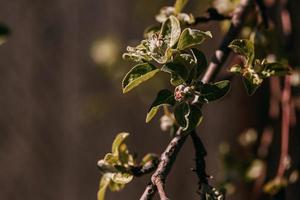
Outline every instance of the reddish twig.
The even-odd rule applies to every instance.
[[[278,178],[283,176],[287,166],[288,153],[289,139],[290,118],[290,108],[291,94],[291,90],[290,77],[286,75],[285,79],[284,88],[282,94],[282,117],[281,136],[281,151],[279,165],[277,173]]]

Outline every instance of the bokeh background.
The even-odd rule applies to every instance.
[[[130,64],[120,59],[128,44],[134,45],[141,38],[144,29],[149,24],[155,23],[154,16],[163,5],[172,5],[173,1],[149,0],[48,0],[41,1],[32,0],[1,0],[0,20],[9,26],[11,34],[7,42],[0,47],[0,198],[10,200],[51,200],[58,199],[67,200],[96,199],[100,175],[95,163],[110,151],[111,144],[117,132],[126,131],[131,133],[128,143],[131,151],[136,152],[141,156],[148,152],[160,154],[170,139],[169,135],[159,129],[159,116],[149,124],[145,124],[145,117],[148,107],[159,89],[168,86],[167,76],[160,75],[137,89],[125,95],[121,93],[121,78],[130,68]],[[204,120],[199,129],[199,134],[203,139],[208,152],[207,162],[207,171],[215,177],[214,182],[218,182],[221,175],[221,168],[218,147],[222,141],[236,142],[237,135],[247,128],[254,126],[260,127],[264,118],[267,114],[267,101],[263,86],[254,97],[247,97],[240,78],[234,78],[230,94],[222,101],[211,104],[204,108]],[[197,178],[190,170],[194,165],[194,153],[190,139],[180,153],[177,161],[167,181],[167,191],[171,199],[177,200],[186,199],[197,199]],[[137,178],[122,191],[117,193],[107,192],[107,199],[112,200],[122,199],[127,200],[138,199],[150,177],[148,176],[141,178]],[[211,30],[215,39],[205,43],[201,48],[210,57],[223,37],[217,22],[199,26],[203,30]],[[191,1],[187,9],[196,15],[206,11],[208,1]],[[230,199],[241,199],[237,195]]]

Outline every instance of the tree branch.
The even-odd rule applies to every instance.
[[[207,154],[207,153],[203,144],[200,138],[195,131],[192,131],[191,134],[190,133],[192,139],[195,150],[195,154],[196,156],[195,160],[196,164],[196,168],[194,170],[198,177],[198,192],[200,195],[200,199],[205,199],[205,194],[206,193],[202,192],[203,187],[202,186],[203,184],[206,185],[208,184],[208,177],[209,177],[206,172],[206,166],[205,157]]]
[[[228,32],[225,36],[219,48],[214,55],[210,64],[205,74],[202,79],[202,82],[206,83],[214,79],[219,70],[222,66],[226,60],[230,52],[228,46],[231,41],[236,38],[248,13],[248,12],[253,4],[253,0],[241,0],[240,5],[236,8],[234,12],[231,20],[231,24],[230,28]],[[167,177],[178,154],[187,137],[186,133],[183,136],[181,128],[179,128],[175,137],[171,141],[164,152],[162,153],[159,164],[157,169],[151,178],[151,183],[148,184],[140,200],[151,200],[156,192],[157,190],[157,183],[159,183],[160,194],[160,198],[162,199],[166,198],[164,191],[162,191],[164,182]],[[201,155],[199,159],[201,159],[205,156]]]
[[[241,1],[240,5],[236,8],[233,14],[230,27],[223,40],[219,48],[215,52],[212,58],[208,68],[202,79],[203,82],[209,82],[213,79],[214,79],[218,72],[221,68],[230,54],[230,50],[228,46],[232,40],[236,39],[240,31],[252,5],[253,5],[253,0],[241,0]]]

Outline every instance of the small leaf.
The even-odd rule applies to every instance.
[[[221,98],[227,94],[230,88],[230,82],[226,80],[218,82],[217,82],[213,84],[203,84],[201,90],[201,96],[209,102],[217,100]]]
[[[195,48],[192,48],[192,52],[195,60],[196,60],[196,64],[192,71],[194,71],[195,75],[194,73],[194,79],[197,79],[203,72],[207,67],[207,61],[205,56],[204,53],[199,50]]]
[[[233,65],[230,69],[229,71],[233,73],[240,74],[242,73],[242,66],[241,66],[237,64],[235,65]]]
[[[180,126],[184,128],[187,127],[188,123],[187,120],[188,122],[187,116],[188,116],[190,112],[189,105],[187,103],[183,102],[179,104],[175,107],[174,111],[174,115],[177,122]]]
[[[247,62],[246,65],[252,64],[254,57],[255,54],[254,49],[254,44],[250,40],[244,39],[236,39],[232,41],[228,47],[230,48],[236,53],[245,57]]]
[[[175,12],[176,14],[180,13],[185,6],[187,4],[188,0],[176,0],[174,7],[175,8]]]
[[[111,179],[112,179],[113,182],[120,184],[126,184],[132,181],[133,177],[133,175],[125,173],[114,173]]]
[[[111,180],[109,184],[109,188],[112,192],[116,192],[122,190],[125,186],[125,184],[120,184],[112,181]]]
[[[260,73],[264,76],[262,77],[279,76],[283,76],[291,73],[291,69],[289,67],[285,66],[284,65],[280,63],[275,62],[273,63],[265,63],[263,66],[264,70]]]
[[[166,89],[162,90],[158,93],[156,98],[152,104],[147,114],[146,121],[146,123],[150,122],[153,117],[154,117],[157,112],[159,108],[160,107],[164,105],[173,105],[175,104],[175,100],[172,92]]]
[[[105,175],[103,175],[100,181],[99,188],[97,195],[97,200],[104,200],[105,196],[106,190],[110,182],[110,178],[109,178]]]
[[[122,82],[123,93],[125,93],[131,90],[136,87],[143,82],[153,77],[159,70],[154,66],[148,63],[142,63],[144,64],[139,64],[132,68],[125,76]]]
[[[159,158],[156,154],[150,153],[149,153],[145,155],[142,160],[140,164],[141,165],[143,166],[148,163],[151,162],[155,161],[155,162],[159,160]]]
[[[161,30],[161,34],[166,43],[168,43],[168,47],[173,47],[177,42],[180,36],[181,31],[180,24],[177,18],[171,15],[163,24]]]
[[[243,78],[243,81],[246,88],[247,94],[250,96],[252,96],[259,87],[261,85],[259,84],[260,85],[254,84],[249,80],[247,78]]]
[[[160,70],[171,74],[171,84],[175,86],[176,86],[183,83],[187,80],[189,72],[187,68],[186,68],[181,60],[178,60],[181,58],[177,57],[173,62],[165,64]]]
[[[197,45],[201,44],[204,40],[208,38],[212,38],[212,36],[210,32],[208,31],[204,32],[196,29],[185,28],[187,29],[184,29],[180,36],[177,47],[177,49],[181,50]]]
[[[114,140],[114,141],[112,145],[112,154],[118,156],[119,154],[119,149],[121,145],[122,144],[123,144],[125,140],[129,135],[129,133],[123,132],[122,132],[118,134]]]
[[[202,113],[200,109],[197,106],[188,104],[183,102],[176,106],[174,110],[174,114],[175,118],[178,123],[183,129],[183,131],[187,131],[188,132],[192,130],[197,127],[202,120]]]

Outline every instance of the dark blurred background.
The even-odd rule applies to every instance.
[[[169,84],[165,75],[160,75],[137,89],[125,95],[121,93],[121,78],[130,68],[130,64],[120,59],[128,44],[134,45],[136,41],[141,39],[144,28],[149,24],[155,23],[154,16],[163,5],[172,5],[173,1],[147,0],[63,0],[42,1],[32,0],[1,0],[0,20],[9,26],[11,34],[7,42],[0,47],[0,198],[12,200],[18,199],[29,200],[51,200],[58,199],[67,200],[96,199],[100,175],[95,163],[110,151],[112,141],[118,132],[125,131],[132,133],[128,141],[130,151],[136,152],[141,156],[148,152],[161,153],[170,139],[169,135],[160,131],[158,116],[149,124],[144,123],[148,107],[159,89]],[[199,134],[203,139],[208,152],[208,172],[215,177],[214,181],[217,182],[220,175],[220,163],[218,149],[220,142],[227,140],[235,142],[236,135],[248,127],[259,125],[266,112],[265,101],[253,101],[264,96],[262,87],[254,97],[247,97],[239,78],[235,78],[230,94],[222,101],[214,103],[204,108],[204,120],[199,129]],[[194,153],[191,141],[187,141],[167,181],[167,191],[171,199],[197,199],[197,178],[190,170],[194,165]],[[119,193],[107,192],[107,199],[138,199],[150,177],[148,176],[141,178],[137,178]],[[217,23],[210,23],[199,27],[203,30],[211,30],[215,39],[204,44],[201,49],[206,52],[209,59],[221,40],[220,28]],[[201,14],[207,7],[208,1],[192,1],[187,8],[196,15]],[[101,53],[94,55],[95,49]],[[239,199],[234,196],[230,199]]]

